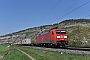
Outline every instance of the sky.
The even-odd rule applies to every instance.
[[[77,19],[84,18],[89,19],[90,17],[90,0],[0,0],[0,35],[3,35],[15,32],[29,28],[37,27],[39,26],[53,24],[58,23],[64,20],[71,19]]]

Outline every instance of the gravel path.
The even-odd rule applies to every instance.
[[[1,59],[5,56],[0,55],[0,59]]]
[[[34,48],[45,50],[54,51],[56,51],[61,53],[65,52],[66,53],[77,54],[81,54],[90,55],[90,51],[83,51],[77,50],[73,50],[61,49],[50,48],[38,47],[31,47]]]
[[[37,60],[35,59],[31,56],[23,51],[19,49],[16,50],[18,50],[25,54],[27,56],[32,60]]]

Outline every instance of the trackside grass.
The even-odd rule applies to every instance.
[[[45,57],[45,56],[40,55],[35,52],[33,52],[27,48],[25,48],[25,49],[20,47],[19,49],[20,49],[28,54],[37,60],[50,60],[50,59]]]
[[[0,55],[2,55],[6,53],[8,53],[6,52],[10,49],[8,47],[4,45],[0,45]]]
[[[20,47],[21,50],[29,54],[34,58],[37,60],[90,60],[90,56],[84,55],[70,54],[64,53],[62,54],[58,52],[49,51],[37,49],[36,48],[24,47]]]
[[[9,54],[7,56],[2,59],[3,60],[30,60],[30,58],[29,58],[21,52],[15,49],[14,49],[12,50],[11,50]]]

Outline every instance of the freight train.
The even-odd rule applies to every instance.
[[[66,47],[68,44],[68,38],[66,32],[67,31],[63,28],[59,28],[55,27],[57,28],[52,28],[52,29],[46,32],[43,32],[37,35],[36,38],[36,42],[32,44],[31,39],[25,39],[17,42],[18,44],[20,42],[21,45],[30,45],[41,46],[54,47]]]

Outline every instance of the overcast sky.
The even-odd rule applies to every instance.
[[[90,18],[90,10],[89,12],[90,8],[90,0],[0,0],[0,35],[4,35],[10,33],[15,32],[29,28],[37,27],[39,26],[51,24],[58,23],[64,20],[69,19],[75,19],[86,18]]]

